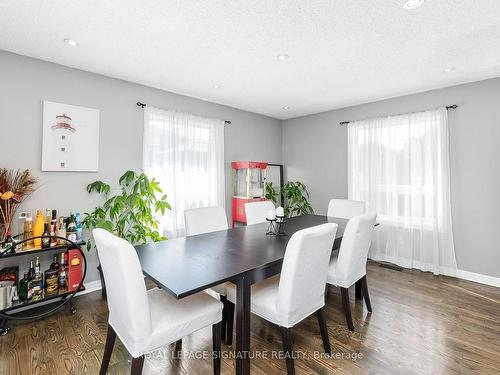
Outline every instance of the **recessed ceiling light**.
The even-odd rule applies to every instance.
[[[407,0],[404,5],[404,8],[407,9],[415,9],[419,7],[423,4],[425,0]]]
[[[287,110],[291,108],[288,106],[283,106],[282,109]]]
[[[448,67],[444,69],[444,72],[447,73],[454,71],[456,68],[454,67]]]
[[[214,84],[213,87],[214,89],[218,89],[222,86],[219,84]]]
[[[79,45],[78,44],[75,40],[71,39],[64,39],[64,42],[69,45],[74,47],[75,46]]]
[[[288,59],[289,59],[289,55],[283,54],[279,55],[278,54],[277,59],[280,61],[284,61]]]

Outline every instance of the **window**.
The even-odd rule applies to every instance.
[[[184,209],[213,206],[224,206],[224,121],[205,118],[193,115],[147,107],[144,116],[144,136],[143,159],[144,169],[148,176],[154,177],[158,180],[168,196],[168,200],[173,210],[159,220],[166,234],[170,236],[181,236],[185,234],[184,217]]]
[[[376,241],[372,250],[382,260],[389,260],[408,267],[408,263],[419,268],[438,272],[442,266],[456,268],[451,227],[451,216],[449,178],[448,129],[447,109],[442,109],[353,122],[348,126],[349,199],[366,201],[368,209],[378,213],[378,219],[383,226],[380,231],[384,241]]]

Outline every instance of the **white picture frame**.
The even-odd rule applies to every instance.
[[[41,170],[51,172],[98,172],[99,152],[99,135],[100,111],[96,109],[48,101],[43,101],[43,124],[42,147],[42,157]]]

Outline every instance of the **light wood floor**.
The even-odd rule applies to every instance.
[[[354,301],[354,290],[351,291],[354,321],[357,332],[351,333],[347,330],[341,307],[339,290],[329,287],[327,297],[327,320],[332,348],[342,359],[315,358],[315,349],[321,354],[322,344],[316,319],[312,316],[294,328],[294,348],[300,356],[309,357],[296,360],[296,371],[301,374],[500,374],[500,289],[445,277],[435,277],[428,273],[407,270],[400,272],[382,268],[373,263],[368,266],[368,281],[374,314],[368,314],[365,306],[360,301]],[[76,298],[78,313],[73,316],[66,310],[56,315],[34,323],[11,324],[12,330],[7,336],[0,338],[0,374],[98,374],[99,367],[105,340],[107,320],[107,306],[98,291]],[[167,348],[164,358],[146,359],[143,374],[212,374],[212,359],[172,358],[173,344]],[[273,350],[281,350],[280,332],[258,317],[252,317],[252,350],[265,352],[271,358]],[[211,329],[207,328],[183,339],[182,352],[211,350]],[[118,339],[109,368],[109,374],[127,374],[130,366],[129,356]],[[252,374],[272,374],[286,372],[283,359],[252,359]],[[232,375],[234,367],[232,359],[223,359],[221,372]],[[223,349],[227,355],[231,349],[223,344]],[[358,356],[357,360],[350,360],[349,356]]]

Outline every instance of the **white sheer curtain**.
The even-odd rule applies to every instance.
[[[159,220],[167,236],[185,236],[184,210],[197,207],[218,206],[224,207],[224,121],[196,116],[188,114],[147,107],[144,113],[143,163],[146,174],[157,179],[168,196],[168,201],[173,209]]]
[[[348,179],[349,199],[366,201],[368,210],[377,212],[380,225],[375,231],[375,235],[370,254],[371,259],[391,262],[409,268],[416,268],[436,274],[454,275],[457,269],[452,232],[450,195],[449,147],[447,109],[441,109],[403,115],[352,122],[348,126]]]

